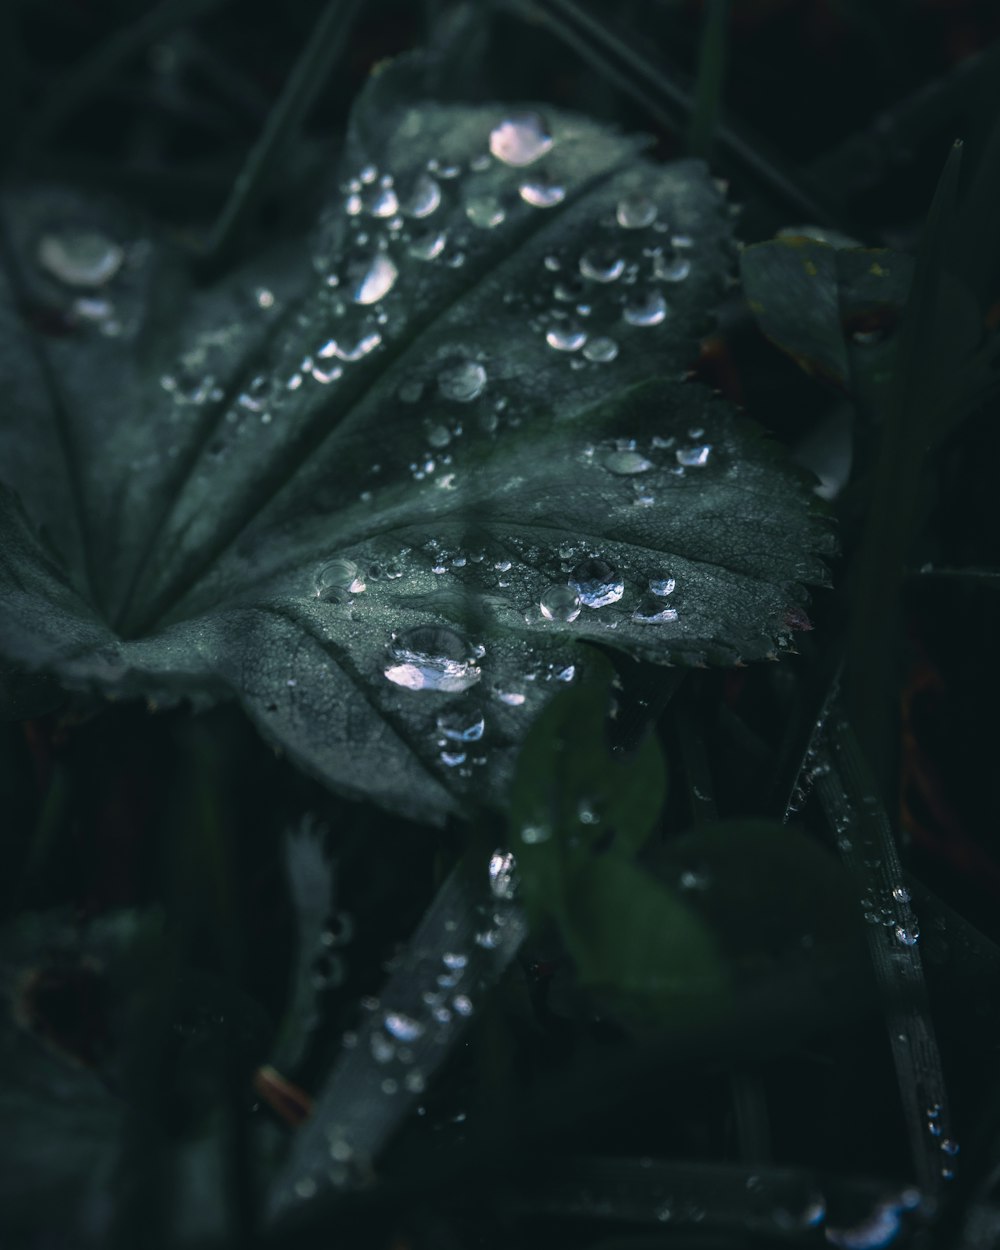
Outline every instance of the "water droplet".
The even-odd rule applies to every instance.
[[[387,184],[383,181],[373,184],[361,192],[361,209],[374,218],[384,219],[392,217],[399,211],[399,201],[391,182]]]
[[[548,825],[533,825],[529,824],[524,826],[520,832],[520,837],[523,842],[530,845],[534,845],[545,842],[551,837],[552,831]]]
[[[678,464],[684,467],[704,467],[708,462],[712,449],[711,445],[703,444],[698,446],[677,449],[675,453]]]
[[[941,1151],[950,1156],[956,1156],[960,1151],[959,1143],[951,1139],[946,1138],[941,1141],[940,1146]]]
[[[91,288],[105,285],[118,273],[124,260],[124,250],[100,231],[81,229],[68,229],[56,234],[45,234],[39,241],[37,254],[39,263],[49,274],[68,286]]]
[[[641,624],[660,624],[672,622],[678,620],[678,613],[676,609],[665,607],[655,599],[650,598],[645,600],[632,614],[632,621]]]
[[[585,277],[601,283],[610,283],[619,278],[624,271],[626,261],[612,249],[600,247],[593,247],[584,253],[579,260],[580,273]]]
[[[590,608],[599,608],[619,601],[624,593],[624,584],[614,568],[605,560],[594,557],[582,561],[573,569],[568,586],[575,591],[583,605]]]
[[[460,994],[455,996],[452,1000],[452,1006],[455,1012],[464,1017],[470,1017],[473,1013],[473,1004],[468,996]]]
[[[409,248],[410,255],[417,259],[430,261],[437,258],[443,251],[446,245],[447,238],[446,233],[430,231],[413,239],[410,243]]]
[[[525,697],[522,693],[497,691],[497,698],[502,702],[509,706],[522,706],[525,702]]]
[[[491,154],[498,160],[510,166],[521,167],[529,165],[551,150],[554,140],[544,119],[538,113],[528,112],[513,115],[503,120],[490,132],[489,147]]]
[[[434,213],[441,203],[441,192],[439,184],[425,172],[417,177],[404,201],[400,202],[400,208],[404,215],[419,219],[427,217]]]
[[[437,718],[437,729],[448,740],[456,742],[470,742],[482,740],[485,727],[484,717],[478,710],[461,707],[444,710]]]
[[[668,257],[661,254],[655,257],[653,268],[654,276],[660,280],[673,283],[681,282],[688,277],[691,271],[691,262],[687,257],[677,256]]]
[[[471,197],[466,203],[465,208],[466,215],[471,224],[480,229],[489,229],[494,228],[503,222],[506,216],[504,208],[497,196],[487,195]]]
[[[919,930],[914,926],[908,926],[900,924],[895,926],[895,934],[896,938],[902,945],[910,947],[917,945],[919,937]]]
[[[442,956],[442,961],[445,966],[452,970],[459,970],[465,968],[468,962],[468,956],[463,953],[457,952],[445,952]]]
[[[655,204],[649,197],[639,194],[624,196],[617,205],[616,216],[619,225],[627,229],[638,229],[650,226],[657,216],[657,208]]]
[[[618,354],[618,346],[615,340],[605,336],[599,336],[588,341],[583,349],[583,355],[589,361],[597,363],[607,363],[615,359]]]
[[[492,854],[489,864],[489,879],[491,892],[495,897],[503,899],[514,899],[516,890],[516,862],[513,853],[498,849]]]
[[[456,751],[442,750],[439,755],[440,762],[447,767],[458,767],[466,762],[467,756],[464,751]]]
[[[412,1042],[420,1038],[425,1030],[424,1025],[414,1018],[400,1012],[386,1012],[384,1019],[385,1028],[393,1037],[402,1042]]]
[[[375,1031],[370,1035],[369,1046],[372,1055],[376,1062],[382,1064],[391,1062],[395,1056],[395,1047],[392,1041],[379,1031]]]
[[[447,446],[451,442],[452,436],[450,431],[446,426],[436,423],[429,426],[427,430],[427,439],[429,444],[436,449],[441,449]]]
[[[911,892],[904,886],[895,886],[892,891],[892,895],[895,900],[899,902],[906,903],[910,902],[911,898]]]
[[[633,449],[618,448],[605,454],[603,461],[605,467],[611,472],[617,475],[630,476],[649,471],[654,467],[653,463],[640,453]]]
[[[343,361],[351,363],[361,359],[381,344],[381,335],[373,330],[361,335],[354,343],[329,340],[318,349],[317,354],[320,358],[328,359],[334,356]]]
[[[307,1176],[301,1178],[295,1182],[294,1189],[297,1196],[303,1199],[308,1199],[314,1196],[317,1191],[317,1183],[315,1179]]]
[[[666,597],[670,595],[674,592],[676,585],[676,579],[669,577],[655,578],[649,580],[648,585],[649,591],[654,595],[660,597]]]
[[[558,183],[548,179],[538,178],[523,182],[519,187],[519,196],[528,204],[537,208],[548,208],[558,205],[565,197],[565,187]]]
[[[485,368],[476,361],[464,361],[456,365],[444,369],[438,376],[438,386],[443,396],[448,399],[464,403],[473,401],[481,394],[486,384],[487,376]]]
[[[404,1086],[409,1092],[416,1093],[420,1093],[424,1091],[426,1087],[426,1079],[423,1073],[415,1069],[407,1073],[404,1079]]]
[[[365,591],[365,584],[360,575],[358,567],[353,561],[339,557],[323,566],[316,575],[315,584],[316,597],[328,602],[344,603],[350,596]]]
[[[550,327],[546,334],[546,341],[550,347],[560,351],[573,352],[583,347],[587,340],[587,333],[575,321],[559,321]]]
[[[634,326],[641,327],[654,326],[664,321],[668,311],[666,302],[662,293],[657,290],[650,290],[645,292],[638,292],[626,302],[623,312],[624,321]]]
[[[575,590],[564,584],[553,583],[542,594],[539,604],[542,617],[549,621],[572,622],[579,617],[581,609],[581,601]]]
[[[352,287],[352,298],[357,304],[368,305],[373,304],[385,297],[393,287],[398,276],[398,269],[390,257],[383,252],[378,252],[373,256],[359,262],[349,268],[348,274]]]
[[[411,690],[432,690],[458,693],[469,688],[480,680],[482,670],[475,664],[476,653],[460,634],[446,626],[419,626],[406,631],[393,641],[390,650],[393,662],[384,669],[384,676],[392,683]]]

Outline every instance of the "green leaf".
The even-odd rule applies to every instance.
[[[6,600],[0,652],[23,669],[55,674],[65,688],[163,703],[237,698],[267,738],[335,789],[426,820],[504,800],[517,747],[536,713],[585,660],[579,640],[599,641],[655,663],[730,663],[773,653],[808,581],[824,581],[829,535],[805,479],[730,406],[681,381],[724,285],[731,255],[728,212],[701,163],[651,164],[638,143],[574,115],[416,103],[417,60],[378,74],[355,107],[342,165],[312,243],[276,245],[213,286],[200,288],[176,245],[118,207],[53,189],[24,189],[7,197],[7,275],[0,290],[0,364],[6,420],[0,433],[4,491],[0,505],[0,589]]]

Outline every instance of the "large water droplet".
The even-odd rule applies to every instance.
[[[515,897],[517,868],[515,858],[512,852],[497,849],[492,855],[489,864],[489,879],[491,892],[495,897],[503,899],[511,899]]]
[[[352,288],[352,298],[357,303],[365,305],[373,304],[384,298],[392,288],[398,276],[398,269],[390,257],[381,251],[373,256],[350,267],[348,273]]]
[[[419,626],[401,633],[390,646],[392,661],[383,671],[386,678],[394,684],[410,690],[429,690],[458,693],[469,688],[481,679],[481,669],[475,664],[476,654],[468,643],[460,634],[446,626]]]
[[[660,597],[666,597],[672,594],[676,587],[676,581],[673,577],[651,578],[648,583],[649,591],[654,595]]]
[[[685,467],[704,467],[708,462],[712,449],[711,445],[704,444],[691,447],[678,449],[675,453],[678,464]]]
[[[56,234],[44,234],[38,244],[38,262],[49,274],[68,286],[91,288],[103,286],[117,274],[124,260],[124,250],[116,243],[98,231],[82,229],[68,229]]]
[[[516,114],[504,119],[489,134],[489,150],[495,158],[510,166],[523,167],[537,160],[552,148],[554,140],[545,121],[539,114],[532,112]]]
[[[393,217],[399,210],[399,203],[398,198],[391,184],[380,182],[367,187],[361,194],[361,207],[365,212],[374,217],[381,219]]]
[[[469,742],[478,741],[483,737],[485,722],[483,715],[476,709],[459,707],[446,709],[436,718],[437,729],[443,737],[455,742]]]
[[[421,1022],[400,1012],[387,1012],[384,1017],[384,1024],[387,1031],[399,1041],[408,1043],[415,1041],[423,1035],[425,1027]]]
[[[618,354],[618,345],[612,338],[605,336],[600,336],[590,340],[583,348],[583,355],[587,360],[597,363],[607,363],[615,359]]]
[[[610,283],[619,278],[624,271],[625,265],[624,259],[611,249],[600,247],[592,247],[582,255],[579,262],[579,268],[584,277],[603,283]]]
[[[337,558],[323,566],[316,575],[315,584],[316,597],[328,602],[346,602],[350,596],[365,591],[365,584],[360,575],[358,567],[353,561],[343,558]]]
[[[638,292],[627,301],[623,313],[625,321],[634,326],[643,327],[653,326],[662,322],[667,316],[667,305],[662,293],[656,289],[643,292]]]
[[[481,394],[486,384],[487,376],[485,368],[476,361],[464,361],[458,364],[442,370],[438,377],[438,385],[442,395],[451,400],[464,403],[473,401]]]
[[[558,321],[550,327],[546,333],[546,341],[550,347],[560,351],[573,352],[583,347],[587,340],[587,333],[577,322],[569,320]]]
[[[523,182],[519,187],[519,196],[528,204],[537,208],[548,208],[558,205],[565,197],[565,187],[559,183],[548,179],[538,178]]]
[[[603,559],[594,557],[583,560],[574,568],[570,578],[569,585],[577,594],[583,605],[592,608],[598,608],[620,601],[624,592],[624,585],[613,566]]]
[[[473,196],[466,202],[465,209],[466,215],[471,224],[481,229],[491,229],[501,224],[505,218],[505,210],[499,199],[492,195]]]
[[[581,600],[575,590],[566,584],[553,583],[542,594],[539,604],[540,612],[544,619],[552,621],[571,622],[579,617],[581,609]]]
[[[407,216],[420,219],[430,216],[439,206],[441,202],[441,192],[439,184],[427,174],[423,173],[417,177],[404,201],[400,202],[400,209]]]
[[[640,194],[632,194],[622,198],[617,205],[616,216],[619,225],[627,229],[638,229],[650,226],[657,216],[657,208],[655,203],[647,196]]]

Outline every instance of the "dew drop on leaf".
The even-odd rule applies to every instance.
[[[339,558],[324,565],[316,575],[315,588],[316,597],[328,602],[346,602],[351,595],[361,593],[366,589],[365,584],[359,573],[358,566],[351,560]]]
[[[657,208],[655,204],[649,197],[639,194],[624,196],[617,205],[616,216],[619,225],[627,229],[640,229],[651,225],[657,216]]]
[[[579,324],[573,321],[560,321],[551,326],[546,333],[546,341],[550,347],[559,351],[574,352],[584,346],[587,340],[587,334]]]
[[[511,899],[515,897],[517,866],[513,853],[497,849],[492,855],[489,864],[489,879],[491,892],[495,897],[503,899]]]
[[[675,453],[678,464],[684,467],[704,467],[708,462],[712,450],[711,445],[704,444],[692,447],[678,449]]]
[[[539,604],[540,611],[543,618],[550,621],[571,622],[577,619],[581,610],[581,601],[576,591],[568,585],[553,583],[543,592]]]
[[[439,184],[427,174],[423,173],[417,177],[409,193],[404,200],[400,202],[400,209],[406,216],[419,219],[427,217],[434,213],[441,203],[441,190]]]
[[[472,225],[480,229],[491,229],[501,224],[504,220],[506,215],[503,206],[497,197],[491,195],[473,196],[466,202],[465,209],[466,216]]]
[[[361,208],[371,216],[381,219],[389,218],[395,215],[399,210],[399,203],[398,198],[391,184],[385,185],[381,183],[372,186],[361,193]]]
[[[608,363],[614,360],[618,354],[618,345],[612,338],[605,336],[598,336],[585,344],[582,355],[588,360],[595,363]]]
[[[678,620],[678,613],[676,609],[666,607],[655,599],[647,599],[633,612],[632,619],[639,624],[660,624],[672,622]]]
[[[68,229],[58,233],[43,235],[38,244],[38,261],[42,268],[65,285],[73,287],[93,288],[105,285],[120,271],[124,258],[124,251],[117,243],[96,230]]]
[[[691,264],[689,258],[683,257],[658,255],[654,261],[654,276],[663,281],[675,283],[679,283],[688,277],[691,271]]]
[[[584,252],[579,261],[580,272],[586,278],[602,283],[611,283],[620,277],[624,271],[625,260],[612,249],[600,247],[594,247]]]
[[[606,453],[603,458],[604,466],[612,473],[623,476],[631,476],[649,471],[654,467],[652,462],[636,450],[619,448]]]
[[[519,196],[528,204],[537,208],[549,208],[558,205],[565,197],[565,187],[559,183],[548,179],[538,178],[525,181],[519,187]]]
[[[646,327],[658,325],[666,318],[668,310],[663,294],[655,289],[644,292],[638,292],[626,302],[623,313],[625,321],[633,326]]]
[[[415,1041],[421,1037],[425,1030],[423,1024],[414,1018],[400,1012],[387,1012],[384,1017],[384,1024],[387,1031],[399,1041],[407,1043]]]
[[[436,725],[440,734],[449,741],[466,743],[481,740],[485,729],[485,721],[483,715],[476,709],[458,707],[444,710],[437,718]]]
[[[614,568],[607,561],[594,557],[582,561],[573,569],[568,586],[575,591],[584,607],[599,608],[619,601],[624,593],[624,584]]]
[[[487,376],[485,368],[475,361],[465,361],[445,369],[438,375],[438,386],[443,396],[448,399],[464,403],[474,401],[482,392],[486,384]]]
[[[518,113],[504,119],[490,132],[489,147],[491,154],[498,160],[510,166],[521,167],[529,165],[551,150],[554,140],[544,119],[538,113]]]
[[[467,641],[456,631],[444,626],[418,626],[402,633],[394,639],[390,647],[391,662],[383,671],[385,677],[394,684],[409,690],[431,690],[457,693],[469,688],[481,679],[481,670],[475,662],[477,656]]]
[[[390,257],[381,251],[349,270],[349,275],[352,285],[352,297],[355,302],[364,305],[374,304],[386,296],[395,284],[398,274],[397,267]]]
[[[444,232],[431,231],[413,239],[409,244],[409,254],[416,259],[429,261],[438,258],[446,247],[447,237]]]
[[[670,595],[674,592],[676,585],[675,579],[671,577],[649,579],[648,588],[653,595],[660,597],[666,597]]]

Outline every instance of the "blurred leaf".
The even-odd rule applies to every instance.
[[[534,716],[583,657],[578,640],[600,641],[647,660],[684,664],[762,658],[776,647],[808,581],[822,581],[829,536],[803,476],[729,405],[680,380],[723,290],[731,254],[729,214],[701,163],[653,164],[639,157],[640,144],[574,115],[416,104],[423,61],[405,59],[374,77],[354,110],[343,163],[312,245],[282,245],[204,290],[175,246],[120,209],[61,190],[20,190],[7,197],[7,274],[0,296],[5,411],[0,450],[6,486],[0,497],[0,585],[6,601],[0,651],[25,669],[54,674],[66,688],[163,704],[237,698],[266,737],[333,788],[435,823],[472,804],[503,804],[517,747]],[[583,327],[571,309],[585,299],[591,310]]]

